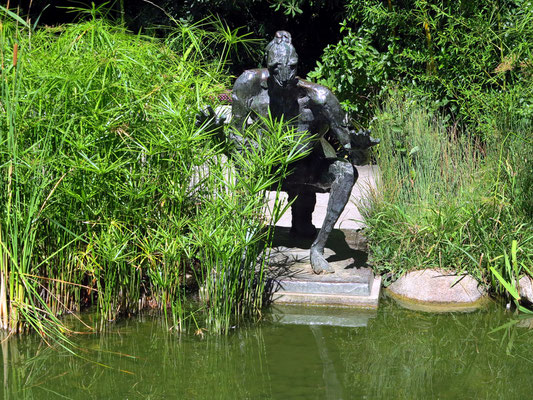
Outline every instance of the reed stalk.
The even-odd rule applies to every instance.
[[[112,322],[150,306],[159,309],[172,330],[207,328],[213,332],[226,332],[241,319],[259,315],[262,307],[262,273],[270,223],[264,219],[265,190],[278,187],[288,165],[299,157],[293,149],[300,139],[285,123],[266,120],[249,132],[261,146],[229,160],[207,126],[196,127],[196,112],[208,102],[216,106],[216,94],[230,83],[224,72],[229,53],[239,48],[252,51],[257,41],[228,28],[220,21],[188,25],[177,22],[164,40],[132,33],[99,17],[97,7],[84,12],[85,20],[68,25],[35,29],[14,13],[2,8],[1,49],[2,53],[0,155],[0,318],[3,328],[13,333],[33,329],[50,341],[67,346],[69,331],[57,317],[92,307],[100,317],[91,330],[104,329]],[[208,304],[196,304],[189,295],[202,286],[207,287],[210,300]]]

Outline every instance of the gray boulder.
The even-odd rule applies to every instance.
[[[476,280],[471,275],[457,275],[452,272],[436,269],[425,269],[410,272],[400,278],[388,287],[387,293],[404,307],[424,311],[438,312],[459,311],[470,311],[479,308],[485,301],[487,297],[485,291],[481,288]]]
[[[519,288],[519,292],[521,299],[527,301],[525,302],[533,303],[533,282],[531,278],[527,276],[523,276],[519,281],[518,288]]]

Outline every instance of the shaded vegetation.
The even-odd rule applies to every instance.
[[[307,71],[323,45],[332,41],[309,78],[331,87],[360,126],[370,125],[382,142],[375,156],[382,172],[379,189],[369,204],[364,205],[375,269],[390,281],[409,269],[440,267],[470,273],[493,290],[517,301],[516,285],[520,275],[532,275],[533,235],[532,65],[533,13],[531,1],[456,2],[412,0],[404,2],[348,0],[331,2],[294,0],[235,2],[193,0],[184,2],[136,2],[153,10],[145,22],[122,2],[73,10],[82,14],[83,22],[37,28],[33,22],[2,7],[0,34],[1,65],[0,122],[0,318],[3,329],[17,333],[30,327],[48,338],[61,338],[67,330],[56,316],[94,306],[100,317],[95,329],[148,305],[161,309],[172,329],[183,330],[190,326],[225,332],[242,316],[259,317],[262,304],[262,256],[270,234],[264,212],[264,189],[275,186],[297,156],[291,151],[299,138],[277,121],[266,120],[248,131],[264,146],[228,161],[207,126],[195,126],[195,114],[206,104],[217,105],[217,95],[232,85],[227,71],[239,72],[261,63],[262,42],[252,39],[245,28],[233,29],[221,17],[249,21],[248,28],[268,38],[277,30],[292,24],[294,41]],[[187,295],[200,288],[205,303],[190,303]],[[109,22],[101,14],[112,14],[125,24]],[[127,30],[125,23],[135,27],[136,35]],[[205,21],[208,11],[219,14]],[[274,209],[273,220],[284,210]],[[258,139],[266,129],[268,140]]]
[[[428,106],[444,111],[451,121],[466,124],[484,137],[490,137],[492,126],[500,118],[531,120],[533,116],[532,84],[533,28],[533,5],[528,0],[494,0],[482,2],[440,0],[432,3],[424,0],[394,1],[375,1],[351,0],[346,2],[346,14],[340,29],[344,36],[337,44],[328,46],[316,68],[309,76],[333,89],[346,107],[360,119],[368,121],[373,115],[372,105],[392,86],[425,100]]]
[[[375,157],[382,173],[378,191],[366,208],[366,220],[376,270],[392,280],[407,270],[438,267],[470,273],[492,290],[518,302],[517,282],[521,275],[532,276],[533,238],[532,200],[533,134],[533,5],[530,1],[512,0],[479,2],[410,0],[401,2],[349,0],[340,30],[344,36],[338,43],[327,47],[315,70],[308,74],[311,78],[333,89],[345,107],[362,126],[369,124],[381,141]]]
[[[221,19],[230,26],[232,31],[242,34],[251,34],[267,41],[280,29],[290,30],[300,56],[299,70],[303,77],[314,67],[316,60],[320,57],[324,47],[339,40],[341,36],[337,25],[343,20],[345,0],[315,0],[311,1],[291,0],[287,1],[235,0],[184,0],[180,1],[168,0],[123,0],[109,1],[99,0],[91,1],[55,0],[51,2],[47,0],[11,0],[11,6],[21,5],[25,13],[30,13],[33,21],[39,18],[39,24],[55,25],[59,23],[72,22],[75,15],[70,8],[89,7],[94,2],[98,6],[103,5],[107,16],[121,22],[134,32],[151,32],[163,37],[169,32],[162,27],[174,25],[173,20],[189,23],[197,23],[213,16]],[[227,67],[236,77],[245,69],[259,67],[263,57],[262,46],[257,54],[235,53]]]

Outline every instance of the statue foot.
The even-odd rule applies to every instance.
[[[327,274],[335,272],[333,268],[328,264],[323,255],[315,248],[311,248],[310,253],[310,258],[311,264],[313,271],[317,274]]]
[[[293,235],[304,238],[314,238],[316,235],[317,231],[316,227],[312,224],[307,224],[303,225],[299,224],[301,225],[292,226],[290,232]]]

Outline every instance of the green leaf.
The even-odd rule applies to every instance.
[[[518,275],[518,271],[517,252],[517,240],[513,240],[512,243],[511,253],[512,263],[513,269],[517,277]]]
[[[517,307],[519,311],[524,313],[527,314],[533,314],[533,310],[531,310],[521,305],[517,304]]]
[[[419,146],[416,146],[414,147],[410,150],[409,155],[410,156],[416,153],[420,150]]]
[[[520,300],[520,298],[519,294],[516,289],[499,274],[494,267],[490,267],[491,271],[498,280],[504,287],[511,296],[516,300]]]
[[[26,21],[25,21],[18,15],[14,13],[6,8],[2,6],[0,6],[0,9],[7,13],[7,14],[18,22],[25,26],[25,27],[30,28]]]

